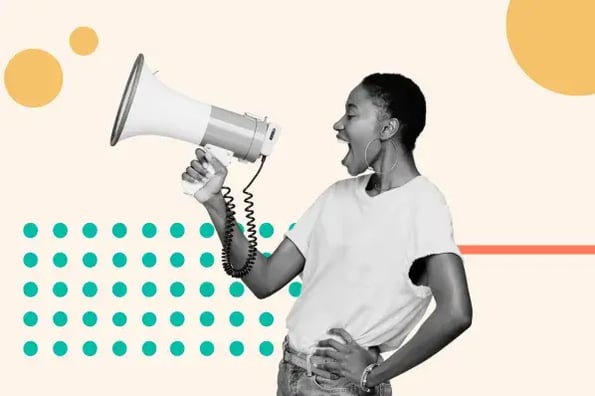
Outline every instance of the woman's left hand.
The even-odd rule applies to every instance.
[[[319,341],[318,347],[329,347],[333,349],[317,349],[313,354],[319,356],[329,357],[335,360],[331,362],[317,364],[316,367],[346,378],[359,385],[361,376],[365,368],[369,365],[376,362],[378,357],[376,354],[356,343],[351,336],[344,329],[338,328],[332,328],[327,333],[341,336],[345,341],[344,345],[331,338]]]

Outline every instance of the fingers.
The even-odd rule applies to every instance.
[[[192,160],[190,164],[190,169],[191,169],[200,174],[203,176],[208,176],[206,175],[212,174],[212,172],[208,167],[208,166],[205,162],[201,162],[198,160]]]
[[[214,155],[209,151],[201,147],[200,147],[195,150],[196,160],[199,164],[203,164],[205,168],[210,170],[213,174],[217,174],[222,175],[226,174],[227,170],[226,166]]]
[[[342,376],[343,374],[341,365],[337,362],[334,362],[330,361],[332,362],[327,362],[315,363],[314,367],[331,372]]]
[[[328,331],[329,334],[334,334],[339,336],[343,338],[347,344],[351,344],[355,342],[352,336],[345,330],[341,328],[333,328]]]
[[[211,153],[211,152],[207,151],[205,154],[204,158],[206,158],[206,161],[211,164],[216,174],[217,173],[221,173],[226,171],[226,167],[222,164],[216,156]]]
[[[200,182],[204,184],[207,180],[205,177],[198,175],[198,177],[195,177],[191,176],[186,172],[185,171],[182,175],[182,180],[192,183]]]
[[[318,346],[329,347],[336,349],[339,352],[345,352],[349,349],[346,346],[333,339],[325,339],[318,342]]]
[[[312,354],[318,356],[329,357],[335,360],[341,360],[343,355],[335,350],[331,349],[318,349]]]
[[[204,148],[200,147],[199,147],[195,150],[195,154],[197,159],[198,160],[202,162],[203,158],[204,159],[206,152]]]

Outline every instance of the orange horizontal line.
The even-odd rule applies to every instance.
[[[590,255],[595,254],[595,245],[459,245],[462,254],[496,255],[500,254],[517,255],[523,254],[528,255],[571,255],[575,254],[582,255]]]

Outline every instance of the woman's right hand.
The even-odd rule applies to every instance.
[[[195,182],[199,181],[205,184],[194,193],[194,198],[203,204],[221,193],[221,189],[227,175],[227,168],[211,153],[198,147],[195,152],[197,158],[192,160],[190,165],[182,175],[182,179],[188,182]]]

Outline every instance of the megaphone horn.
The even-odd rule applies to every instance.
[[[144,61],[144,56],[141,52],[137,57],[130,73],[120,102],[110,138],[110,145],[114,146],[120,141],[136,135],[159,135],[190,142],[203,147],[214,146],[228,152],[239,160],[254,162],[261,156],[269,156],[280,134],[280,129],[276,124],[268,122],[266,117],[262,118],[249,113],[240,114],[195,100],[164,85],[151,71]],[[231,158],[227,158],[226,166]]]

